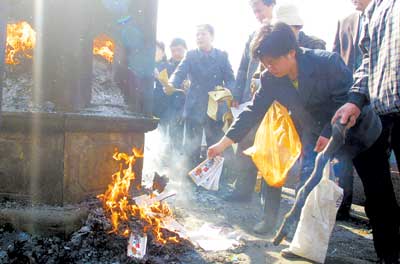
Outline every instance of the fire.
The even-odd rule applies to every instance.
[[[33,56],[33,48],[35,47],[36,39],[36,33],[28,23],[24,21],[13,24],[8,24],[7,27],[6,50],[6,56],[5,60],[6,64],[10,64],[15,65],[20,63],[16,56],[16,55],[21,54],[23,56],[31,59]]]
[[[113,157],[115,160],[121,162],[119,171],[112,175],[112,182],[105,193],[97,197],[101,200],[106,211],[110,216],[113,229],[111,232],[127,237],[131,232],[128,222],[131,218],[141,219],[145,224],[143,233],[151,232],[158,243],[165,244],[168,242],[179,242],[178,237],[165,237],[161,231],[161,226],[165,217],[172,216],[172,212],[166,203],[162,202],[157,202],[148,206],[139,206],[135,204],[129,193],[131,182],[135,179],[135,175],[133,168],[138,158],[143,158],[143,152],[133,147],[132,151],[132,155],[130,155],[116,151]]]
[[[102,57],[108,61],[110,63],[114,62],[113,61],[114,53],[114,44],[112,40],[107,36],[103,34],[96,38],[93,43],[93,53],[94,55],[98,55]]]

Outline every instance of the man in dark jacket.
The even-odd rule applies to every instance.
[[[261,87],[256,93],[252,103],[237,119],[223,138],[216,144],[210,147],[208,151],[209,158],[219,155],[229,146],[235,142],[240,142],[249,131],[260,122],[271,105],[275,100],[285,106],[290,112],[294,123],[302,141],[304,158],[308,162],[314,159],[315,153],[323,150],[328,143],[331,132],[331,119],[334,113],[347,98],[348,90],[352,82],[352,75],[338,54],[324,51],[299,48],[296,38],[292,30],[287,24],[278,23],[273,26],[265,25],[257,35],[252,50],[253,56],[258,57],[266,68],[261,77]],[[340,155],[335,156],[340,160],[348,159],[355,155],[362,150],[373,144],[380,132],[380,124],[377,117],[370,108],[364,107],[363,116],[354,128],[350,130],[346,139],[347,151],[342,151]],[[265,205],[266,218],[259,225],[264,234],[274,230],[278,214],[281,192],[281,188],[270,188],[269,200]],[[303,175],[302,179],[304,183],[309,175]],[[273,217],[267,216],[274,211]]]
[[[224,198],[229,201],[246,201],[250,199],[256,182],[257,169],[249,157],[245,156],[242,152],[248,148],[253,144],[256,129],[254,127],[239,144],[236,163],[238,176],[235,183],[235,188],[232,194],[225,197]],[[276,13],[273,19],[276,22],[282,22],[289,23],[298,41],[298,45],[301,47],[313,49],[325,49],[325,42],[322,40],[315,37],[308,36],[301,31],[303,25],[303,21],[300,16],[297,7],[291,4],[285,4],[277,7]],[[251,81],[260,61],[250,55],[250,44],[252,37],[246,45],[246,49],[242,59],[241,67],[239,69],[236,84],[236,98],[240,99],[239,103],[242,103],[251,100],[252,95],[250,87]],[[243,70],[241,70],[246,61],[251,62],[247,64],[249,68],[247,76],[247,85],[245,89],[239,89],[244,85],[243,78]],[[258,233],[262,231],[256,226],[254,231]],[[307,168],[312,170],[312,164],[307,165]],[[238,96],[240,90],[243,90],[242,96]],[[273,215],[276,213],[270,210],[269,214]],[[263,200],[268,199],[267,197],[263,197]]]
[[[342,58],[353,74],[357,68],[361,65],[362,57],[361,49],[358,45],[360,37],[364,12],[371,0],[358,0],[353,2],[358,12],[352,14],[341,21],[339,21],[333,48],[333,52],[337,52]],[[343,168],[349,173],[346,173],[346,177],[341,177],[342,182],[340,182],[340,186],[344,189],[344,195],[342,204],[338,210],[337,219],[342,220],[350,219],[350,212],[353,194],[353,181],[354,179],[352,166],[351,168]]]
[[[205,130],[206,140],[208,145],[214,144],[219,138],[222,133],[222,114],[217,122],[207,116],[207,110],[209,98],[208,92],[213,91],[217,85],[232,89],[234,82],[233,70],[229,61],[227,53],[213,47],[212,44],[214,37],[214,28],[207,24],[198,26],[196,33],[198,49],[188,51],[185,57],[179,65],[169,81],[173,87],[181,87],[185,80],[189,78],[190,84],[186,94],[186,99],[183,111],[183,117],[186,123],[186,133],[185,151],[189,156],[192,167],[196,166],[200,161],[201,141],[203,133],[203,129]],[[219,112],[227,111],[223,107],[219,107]]]
[[[282,22],[290,25],[296,36],[300,47],[311,47],[315,49],[324,49],[325,51],[326,44],[324,41],[312,36],[308,36],[301,30],[304,24],[302,19],[299,14],[299,11],[296,5],[289,4],[278,6],[275,19],[276,22]],[[339,209],[338,219],[345,220],[349,218],[350,214],[349,215],[352,201],[353,175],[353,168],[351,160],[344,160],[340,163],[336,163],[334,167],[335,175],[339,176],[340,182],[340,187],[342,187],[344,191],[344,198],[342,203]],[[309,171],[313,169],[309,164],[306,169]]]

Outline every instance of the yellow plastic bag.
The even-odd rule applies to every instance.
[[[300,138],[297,132],[293,122],[286,108],[275,100],[267,112],[256,133],[254,145],[248,149],[244,151],[244,154],[251,156],[254,163],[265,180],[267,184],[273,187],[281,187],[285,184],[288,173],[300,155],[302,147]]]

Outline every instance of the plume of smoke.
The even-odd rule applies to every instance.
[[[174,146],[171,140],[168,129],[160,129],[160,127],[155,130],[145,134],[144,164],[143,165],[143,180],[146,185],[151,183],[156,172],[160,175],[166,175],[170,179],[166,189],[169,191],[175,191],[177,195],[176,199],[182,200],[186,200],[192,189],[187,187],[191,180],[188,176],[188,173],[191,168],[189,168],[189,163],[182,147]],[[182,140],[186,145],[191,143],[183,138]]]

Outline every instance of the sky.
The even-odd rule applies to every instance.
[[[227,51],[234,70],[236,73],[245,44],[249,36],[259,25],[254,16],[247,0],[159,0],[158,15],[157,39],[164,42],[168,48],[171,40],[176,37],[184,38],[187,42],[190,49],[196,48],[195,37],[196,25],[205,23],[212,24],[215,29],[215,34],[214,47]],[[305,24],[303,30],[306,34],[316,36],[326,41],[328,51],[332,48],[333,42],[338,20],[341,19],[354,12],[354,8],[350,0],[277,0],[278,4],[285,2],[295,3],[299,7],[301,15]],[[167,48],[167,55],[169,55]]]

